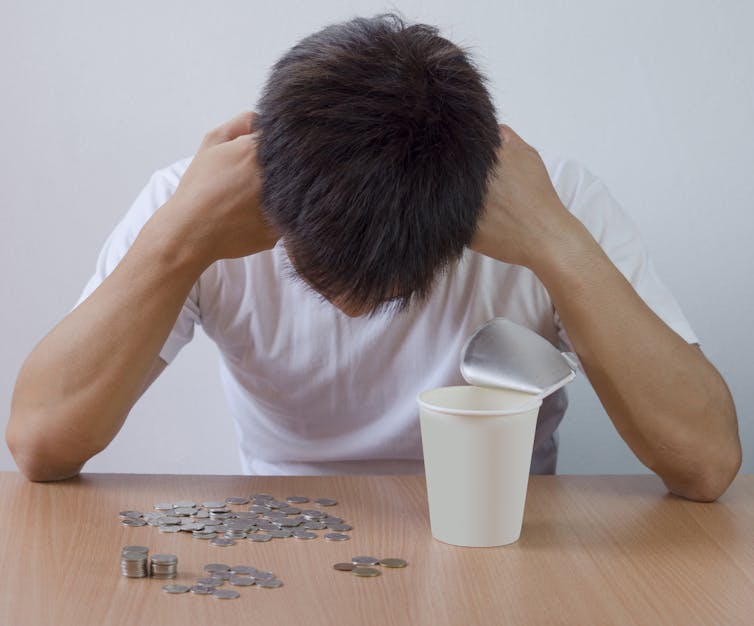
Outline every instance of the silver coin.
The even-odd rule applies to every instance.
[[[173,507],[176,508],[196,508],[196,503],[192,501],[181,501],[173,503]]]
[[[281,580],[274,578],[271,579],[255,579],[256,586],[263,588],[278,588],[284,585]]]
[[[235,540],[225,537],[217,537],[210,540],[209,543],[216,546],[223,547],[228,547],[236,544]]]
[[[122,553],[129,552],[136,552],[146,554],[149,552],[149,548],[145,546],[133,545],[127,545],[122,548]]]
[[[219,535],[214,531],[199,530],[201,531],[192,531],[192,537],[196,539],[206,540],[210,540],[215,538]]]
[[[176,533],[181,531],[181,527],[177,525],[158,525],[158,531],[162,533]]]
[[[301,513],[300,509],[296,507],[292,507],[288,506],[289,507],[282,507],[278,510],[285,515],[297,515]]]
[[[351,525],[342,523],[326,523],[327,527],[331,530],[337,532],[343,532],[350,531],[354,528]]]
[[[217,589],[213,591],[212,596],[217,599],[235,599],[240,596],[239,592],[231,589]]]
[[[343,519],[336,516],[328,515],[327,516],[323,521],[322,519],[323,522],[328,523],[344,523]]]
[[[172,511],[173,509],[173,503],[157,503],[152,507],[157,511]]]
[[[219,584],[221,584],[225,581],[230,580],[228,579],[232,576],[230,572],[213,572],[211,575],[212,578],[217,580]]]
[[[165,564],[177,564],[177,556],[173,554],[160,553],[152,555],[151,560],[154,563],[162,565]]]
[[[209,512],[205,510],[198,510],[192,517],[195,519],[205,519],[209,517]]]
[[[190,587],[185,585],[179,584],[167,584],[162,587],[163,591],[167,593],[174,594],[187,593],[190,589]]]
[[[272,535],[263,533],[254,533],[247,536],[247,540],[255,542],[265,542],[269,541],[273,539]]]
[[[270,494],[263,493],[259,493],[257,494],[253,494],[249,497],[253,500],[274,500],[274,496]]]
[[[289,538],[292,536],[292,532],[288,530],[284,529],[270,529],[266,531],[268,535],[277,538]]]
[[[212,519],[204,519],[202,523],[203,523],[205,527],[214,526],[218,526],[222,524],[222,522],[218,520]]]
[[[327,498],[318,498],[314,500],[314,503],[321,506],[333,506],[337,505],[337,501],[333,499]]]
[[[370,567],[357,566],[352,570],[352,574],[362,577],[375,577],[380,575],[380,571],[378,569]]]
[[[230,573],[237,575],[245,575],[247,576],[256,574],[258,571],[256,568],[248,566],[238,565],[239,566],[234,566],[230,568]]]
[[[206,501],[202,503],[203,507],[208,509],[215,508],[221,508],[225,507],[225,502],[221,500],[219,501]]]
[[[139,527],[144,526],[148,523],[142,519],[130,518],[124,518],[121,520],[121,524],[128,527]]]
[[[363,565],[370,566],[377,565],[380,561],[378,558],[370,556],[356,556],[351,558],[354,565]]]
[[[379,561],[379,564],[386,567],[395,568],[399,568],[406,567],[408,563],[404,560],[399,558],[384,558]]]
[[[253,505],[249,507],[249,512],[258,513],[265,513],[270,511],[270,509],[262,505],[258,504]]]
[[[207,564],[203,567],[204,571],[213,573],[218,572],[230,572],[230,566],[222,563],[211,563]]]
[[[305,521],[303,524],[303,528],[307,530],[322,530],[328,527],[326,525],[324,522],[316,521],[310,520],[312,521]]]
[[[324,539],[330,541],[343,541],[350,540],[350,536],[342,533],[332,532],[333,533],[328,533],[324,535]]]
[[[196,514],[198,511],[194,508],[182,507],[178,507],[173,509],[173,514],[176,516],[190,516]]]
[[[213,577],[206,577],[197,579],[196,584],[210,587],[214,587],[221,586],[224,581]]]
[[[202,531],[204,528],[204,524],[195,522],[193,523],[181,524],[179,527],[180,530],[185,532]]]
[[[158,519],[161,525],[176,525],[181,523],[182,521],[180,517],[174,516],[164,516]]]
[[[303,516],[308,519],[321,519],[327,517],[327,513],[325,512],[313,509],[308,509],[302,511]]]
[[[199,585],[195,585],[190,588],[191,593],[198,595],[211,595],[215,591],[214,587],[210,586]]]
[[[274,522],[282,527],[288,527],[288,528],[300,526],[304,521],[303,519],[293,518],[282,518]]]
[[[252,586],[255,582],[255,578],[248,576],[231,576],[229,580],[230,584],[236,586]]]
[[[309,502],[309,498],[308,498],[304,496],[289,496],[285,498],[286,502],[293,504],[300,504]]]
[[[142,517],[142,513],[138,511],[130,510],[125,510],[127,511],[123,511],[119,512],[119,516],[121,519],[124,518],[131,518],[138,519]]]
[[[249,503],[249,499],[244,497],[229,497],[224,501],[228,504],[235,505],[243,505]]]
[[[272,509],[277,509],[284,508],[288,506],[288,502],[283,502],[276,500],[272,499],[274,500],[267,500],[265,503],[266,506]]]
[[[305,531],[293,531],[292,533],[293,537],[297,539],[308,540],[316,539],[318,536],[316,533],[304,530]]]

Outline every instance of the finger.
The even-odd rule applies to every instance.
[[[250,134],[253,129],[253,122],[255,114],[253,111],[245,111],[206,134],[201,147],[204,148],[233,140],[240,136]]]

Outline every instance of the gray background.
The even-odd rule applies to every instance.
[[[746,472],[754,472],[754,404],[750,380],[754,343],[748,324],[754,298],[751,275],[754,178],[751,144],[754,137],[754,5],[746,0],[721,2],[677,0],[533,2],[516,1],[310,2],[70,2],[4,2],[0,9],[0,72],[3,94],[0,121],[0,271],[2,279],[0,391],[4,427],[17,370],[35,343],[70,309],[91,273],[101,244],[154,170],[193,153],[207,130],[255,104],[272,62],[301,37],[333,21],[395,9],[411,20],[436,24],[445,36],[466,46],[489,77],[500,118],[538,148],[579,159],[603,179],[641,229],[660,274],[675,293],[709,357],[728,380],[738,407]],[[200,332],[141,401],[112,445],[86,465],[88,471],[239,473],[236,434],[218,382],[216,347]],[[583,377],[571,386],[571,407],[562,430],[560,473],[631,473],[645,471],[621,440]],[[0,446],[0,470],[15,468],[6,446]]]

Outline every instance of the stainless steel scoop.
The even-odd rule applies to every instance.
[[[510,389],[545,397],[574,379],[577,368],[577,356],[569,352],[561,352],[545,339],[533,331],[504,318],[494,318],[475,330],[464,346],[461,357],[461,374],[470,385]]]

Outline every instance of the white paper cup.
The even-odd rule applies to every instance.
[[[542,401],[540,397],[515,391],[471,386],[454,386],[425,391],[419,395],[420,420],[429,508],[432,535],[440,541],[459,546],[489,547],[509,544],[518,540],[521,530],[538,410]]]

